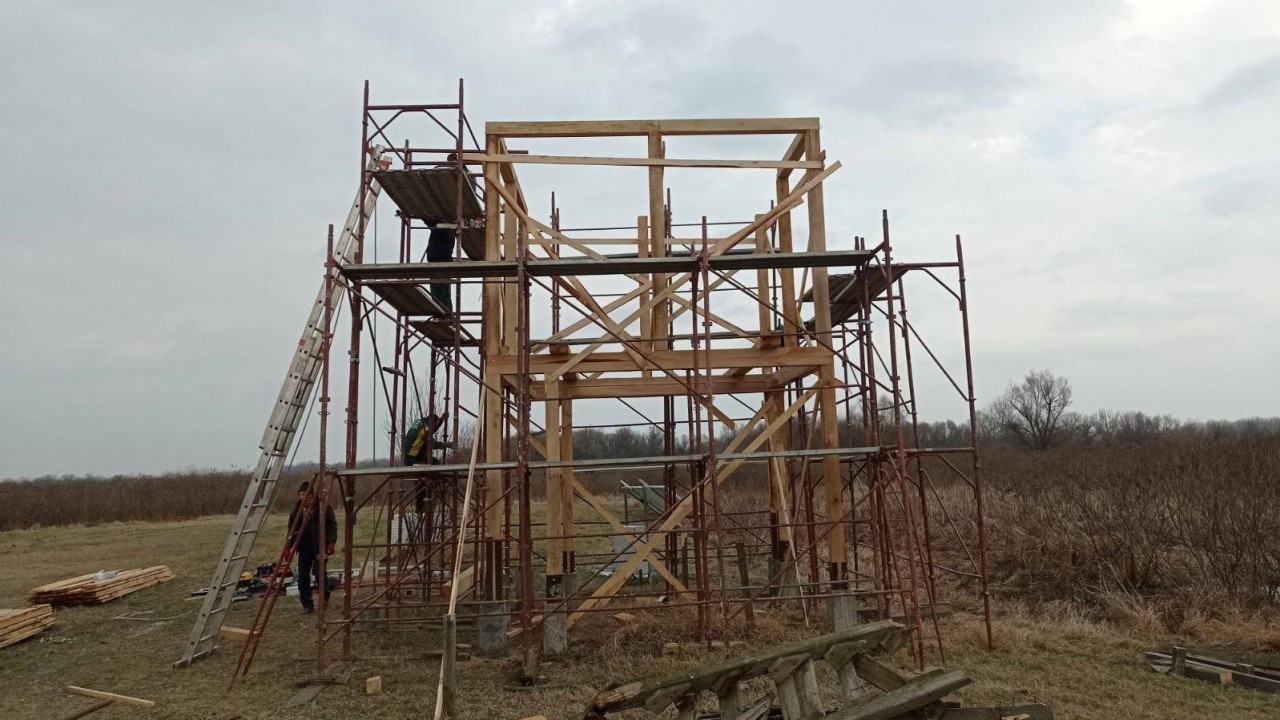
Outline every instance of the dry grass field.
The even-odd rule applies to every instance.
[[[291,718],[422,718],[432,709],[438,662],[396,660],[439,645],[435,632],[426,630],[365,631],[356,640],[362,655],[349,685],[329,688],[307,706],[284,708],[296,682],[314,674],[314,664],[297,659],[312,656],[315,628],[290,597],[279,605],[247,685],[227,686],[236,657],[231,647],[190,669],[171,668],[190,629],[196,603],[185,600],[189,592],[206,582],[230,521],[220,516],[167,523],[144,522],[31,529],[0,533],[0,607],[22,606],[25,591],[39,584],[100,569],[167,564],[180,578],[102,606],[56,609],[56,626],[42,635],[0,651],[0,719],[58,718],[92,703],[62,690],[70,684],[155,700],[154,709],[111,707],[92,716],[105,719],[130,717],[287,720]],[[950,666],[967,670],[977,681],[959,694],[969,704],[1005,704],[1034,700],[1054,705],[1060,718],[1186,720],[1209,718],[1271,720],[1280,717],[1280,697],[1159,675],[1145,668],[1139,653],[1176,640],[1142,619],[1141,610],[1117,611],[1109,620],[1061,602],[1028,605],[1004,601],[997,606],[996,652],[982,650],[980,623],[962,610],[946,621]],[[511,689],[516,662],[477,659],[461,662],[459,706],[463,718],[502,720],[544,713],[550,718],[576,718],[596,691],[607,684],[697,665],[715,654],[669,659],[660,657],[661,642],[690,638],[687,620],[672,613],[643,616],[638,624],[619,630],[600,618],[585,623],[567,659],[542,665],[547,684],[541,689]],[[1246,617],[1205,626],[1180,641],[1193,645],[1228,641],[1239,649],[1265,649],[1268,620]],[[782,623],[767,614],[749,645],[760,646],[820,631]],[[247,627],[254,604],[236,603],[227,625]],[[362,695],[363,678],[377,674],[384,679],[383,695]],[[283,527],[276,516],[262,548],[277,546]],[[1262,655],[1254,661],[1276,663],[1279,657]],[[124,614],[145,620],[116,619]]]

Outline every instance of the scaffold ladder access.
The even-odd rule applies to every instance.
[[[240,576],[276,495],[278,478],[288,463],[288,457],[320,372],[324,339],[329,329],[323,326],[326,292],[332,292],[329,302],[335,308],[345,290],[342,284],[329,282],[327,277],[317,294],[260,443],[260,458],[254,470],[182,656],[174,665],[185,666],[212,653],[226,613],[233,600]],[[355,261],[363,236],[381,190],[377,182],[371,179],[358,192],[334,249],[334,259],[339,266]],[[382,147],[372,149],[368,162],[369,172],[385,166]]]

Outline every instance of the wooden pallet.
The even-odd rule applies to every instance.
[[[101,604],[159,583],[171,580],[177,577],[165,566],[156,566],[148,568],[115,571],[115,576],[107,580],[95,581],[95,574],[88,574],[34,588],[27,593],[27,601],[34,603],[46,603],[54,605]]]
[[[0,648],[2,648],[38,634],[54,624],[52,606],[48,604],[44,604],[18,609],[0,609]]]

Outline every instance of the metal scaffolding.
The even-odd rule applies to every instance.
[[[489,122],[480,143],[466,118],[461,80],[456,104],[372,105],[365,87],[357,241],[363,241],[369,216],[363,198],[382,192],[396,205],[400,231],[396,263],[366,262],[360,242],[353,259],[334,264],[326,279],[348,299],[350,329],[344,463],[330,468],[321,454],[318,497],[342,506],[341,579],[332,603],[317,608],[320,665],[340,639],[342,657],[354,657],[352,627],[438,626],[446,613],[476,628],[478,653],[503,653],[514,638],[532,655],[563,652],[574,625],[594,612],[693,610],[699,640],[722,637],[754,622],[754,609],[771,603],[808,620],[822,607],[837,628],[871,616],[903,621],[917,659],[946,652],[933,609],[942,602],[939,571],[979,582],[990,642],[979,462],[963,258],[959,236],[954,260],[897,263],[885,214],[880,242],[854,238],[851,247],[828,247],[823,182],[841,167],[825,159],[816,118],[531,122]],[[612,227],[563,231],[556,197],[546,222],[535,218],[516,172],[524,164],[632,167],[647,174],[646,214]],[[765,204],[750,221],[673,223],[665,173],[687,169],[769,174]],[[916,366],[922,350],[969,407],[970,443],[964,447],[920,448]],[[942,287],[957,304],[965,376],[948,367],[907,317],[907,288],[915,279]],[[780,160],[668,158],[667,136],[759,136],[790,141]],[[660,434],[662,454],[634,457],[576,458],[575,433],[634,426]],[[645,137],[646,157],[540,156],[511,146],[541,138]],[[359,467],[358,425],[363,393],[381,396],[387,419],[388,464]],[[598,479],[624,472],[644,475],[657,486],[642,524],[619,517],[616,500]],[[406,465],[405,428],[448,413],[449,422],[427,440],[442,452],[428,464]],[[362,333],[394,338],[390,359],[372,342],[378,382],[361,388]],[[424,234],[451,229],[457,239],[453,262],[424,262]],[[405,118],[426,116],[436,136],[393,141]],[[934,559],[940,542],[967,560],[957,568]],[[607,402],[641,421],[623,424],[594,408]],[[792,226],[802,206],[807,239]],[[439,285],[448,285],[451,308],[439,300]],[[753,322],[740,317],[743,303],[756,310]],[[327,388],[330,342],[322,357]],[[375,152],[391,164],[368,162]]]

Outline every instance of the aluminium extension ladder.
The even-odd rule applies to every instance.
[[[323,343],[328,328],[323,327],[327,277],[317,295],[260,444],[261,453],[182,656],[174,666],[186,666],[212,652],[226,613],[233,600],[242,571],[276,494],[278,477],[288,462],[288,455],[316,384],[321,364]],[[355,260],[363,231],[372,215],[380,190],[378,182],[371,179],[368,187],[359,190],[334,249],[334,260],[341,265]],[[382,159],[383,147],[374,147],[367,168],[373,170],[388,165]],[[336,309],[344,289],[335,283],[329,301]],[[360,217],[360,192],[364,194],[364,218]]]

